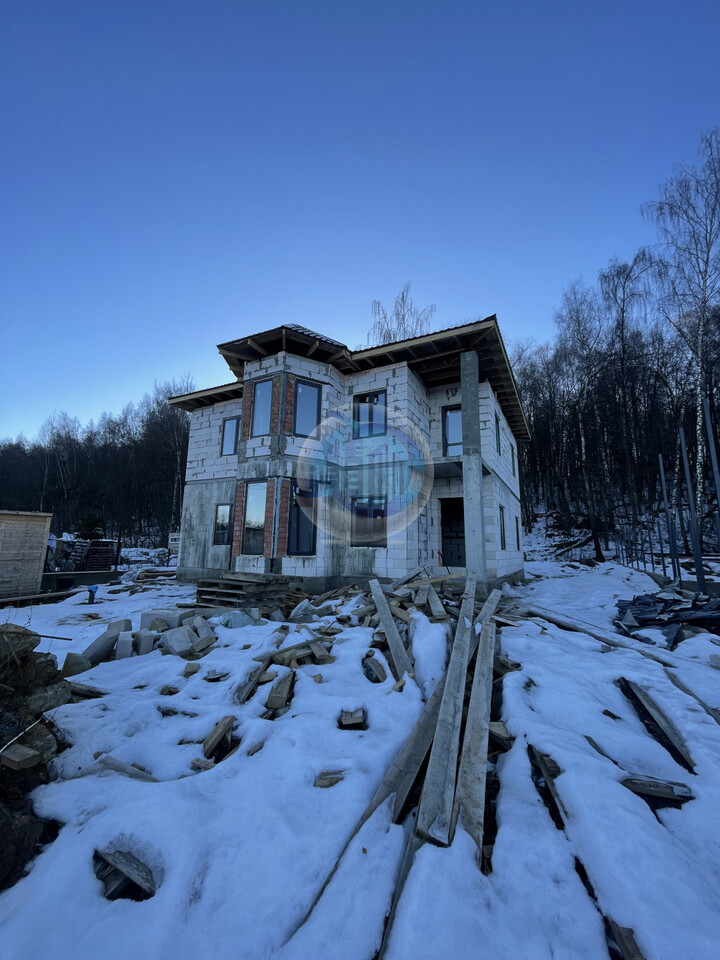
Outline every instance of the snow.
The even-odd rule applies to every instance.
[[[258,958],[371,960],[379,947],[410,824],[391,824],[392,797],[380,807],[352,840],[335,875],[305,925],[299,925],[441,675],[447,657],[447,628],[413,613],[411,632],[417,682],[395,692],[389,666],[384,683],[370,683],[361,667],[373,630],[350,625],[335,638],[332,664],[300,666],[290,710],[273,721],[261,719],[270,685],[265,685],[242,707],[232,697],[265,652],[276,649],[278,623],[232,629],[216,626],[220,643],[199,661],[201,671],[185,679],[183,659],[159,653],[101,664],[76,679],[107,691],[106,697],[61,707],[50,714],[74,744],[53,763],[55,779],[32,795],[38,812],[64,823],[56,841],[43,849],[25,878],[0,896],[2,955],[15,960],[69,960],[101,953],[108,960],[176,960]],[[498,960],[607,960],[601,913],[632,929],[646,960],[714,960],[720,940],[720,913],[716,893],[720,875],[720,727],[697,702],[671,683],[664,666],[641,653],[660,654],[681,681],[708,704],[720,708],[720,674],[710,658],[720,653],[716,637],[698,633],[668,651],[660,634],[651,645],[617,635],[628,648],[609,648],[586,634],[564,631],[539,617],[513,618],[513,607],[536,605],[614,633],[615,600],[658,589],[648,577],[611,562],[594,567],[546,560],[528,561],[528,583],[505,592],[503,612],[520,624],[500,629],[502,652],[523,666],[503,678],[502,718],[516,741],[498,760],[497,832],[490,875],[480,872],[475,843],[459,828],[449,849],[425,845],[418,852],[398,907],[386,960],[476,957],[479,950]],[[97,604],[88,606],[85,591],[59,604],[4,611],[6,618],[71,642],[44,638],[40,650],[80,653],[113,620],[129,617],[137,629],[141,612],[193,599],[193,587],[160,584],[131,595],[100,586]],[[92,851],[114,845],[131,850],[151,867],[159,887],[155,896],[141,903],[105,900],[92,868]],[[683,768],[647,731],[615,682],[622,676],[644,687],[673,720],[693,755],[694,774]],[[551,756],[562,770],[555,782],[568,816],[563,831],[555,826],[531,779],[528,743]],[[620,783],[629,774],[684,782],[695,796],[680,809],[652,809]],[[236,716],[240,749],[210,771],[195,773],[189,765],[216,722],[228,713]],[[145,766],[159,783],[132,780],[112,772],[78,776],[98,754]],[[367,731],[338,729],[340,710],[367,709]],[[331,788],[314,787],[317,774],[342,769],[345,779]],[[591,899],[576,870],[578,860],[585,869],[598,903]],[[292,624],[282,643],[297,643],[307,632]],[[207,682],[211,673],[228,673],[226,680]],[[179,688],[173,696],[159,693],[167,685]],[[162,717],[160,707],[178,711]]]

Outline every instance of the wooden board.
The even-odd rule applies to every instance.
[[[227,715],[220,720],[215,726],[211,732],[204,740],[202,745],[205,758],[210,758],[212,754],[225,736],[230,733],[237,719],[234,715]]]
[[[625,678],[621,678],[621,689],[628,689],[642,705],[665,735],[679,755],[684,761],[690,771],[694,772],[695,765],[688,748],[681,734],[673,722],[645,689],[641,686]]]
[[[372,579],[369,584],[372,594],[389,647],[389,652],[396,679],[400,679],[405,673],[414,678],[414,671],[408,655],[393,619],[388,603],[377,579]]]

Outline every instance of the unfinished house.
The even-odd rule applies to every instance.
[[[518,443],[528,439],[528,428],[495,316],[480,321],[391,344],[354,351],[343,344],[296,325],[287,325],[225,343],[217,347],[237,379],[224,385],[173,398],[169,402],[191,413],[191,421],[178,570],[180,578],[196,579],[235,573],[272,573],[311,579],[313,590],[372,577],[395,579],[422,565],[431,574],[466,567],[486,586],[524,575],[519,493]]]

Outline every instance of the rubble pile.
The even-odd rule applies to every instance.
[[[28,796],[36,786],[50,781],[46,764],[64,747],[51,721],[42,718],[46,712],[68,702],[71,697],[70,685],[61,677],[54,654],[34,652],[42,638],[36,633],[18,624],[0,624],[0,890],[10,886],[21,877],[25,866],[36,854],[39,845],[54,839],[56,826],[33,815]]]
[[[668,649],[673,649],[683,640],[690,636],[701,633],[710,633],[720,636],[720,598],[709,596],[680,589],[666,589],[654,594],[637,595],[631,600],[617,600],[618,616],[614,622],[620,631],[643,641],[642,629],[653,628],[660,630],[667,640]]]

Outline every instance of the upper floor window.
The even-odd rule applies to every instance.
[[[213,536],[213,545],[226,545],[230,543],[231,531],[232,526],[231,521],[232,509],[231,504],[216,504]]]
[[[500,419],[497,413],[495,415],[495,431],[496,451],[498,455],[501,455],[501,436]]]
[[[221,456],[228,456],[237,454],[237,446],[239,430],[239,417],[225,419],[223,422],[223,427],[221,449]]]
[[[254,387],[251,437],[268,435],[270,432],[271,410],[273,386],[272,380],[255,381]]]
[[[320,421],[321,387],[316,384],[298,380],[295,386],[295,412],[294,435],[304,437],[310,436],[316,429]]]
[[[516,449],[514,445],[511,445],[512,472],[512,476],[515,477],[516,475]]]
[[[463,452],[462,437],[462,415],[460,405],[443,408],[443,456],[461,456]]]
[[[387,396],[386,391],[378,391],[373,393],[358,394],[353,397],[353,438],[363,438],[383,435],[387,432],[386,419],[386,408]]]
[[[246,497],[242,549],[242,553],[246,555],[262,555],[264,548],[265,520],[267,492],[267,480],[258,482],[248,482],[246,486]]]

